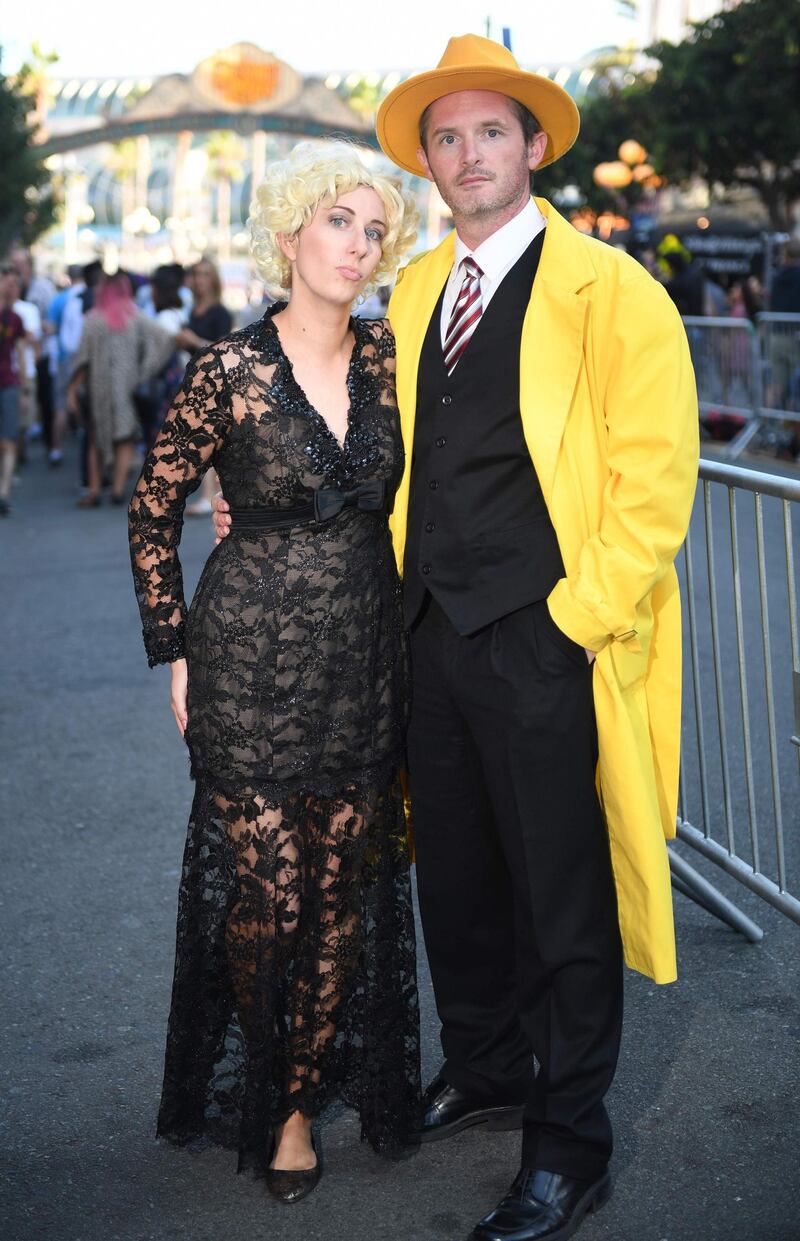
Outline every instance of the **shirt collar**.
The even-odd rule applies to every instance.
[[[510,259],[521,255],[546,224],[546,220],[531,197],[523,209],[515,216],[472,251],[456,233],[454,264],[456,270],[464,258],[471,255],[489,280],[495,280],[508,265]]]

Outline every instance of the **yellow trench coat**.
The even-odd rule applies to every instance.
[[[680,599],[673,561],[685,535],[695,493],[698,458],[698,414],[694,377],[683,325],[666,292],[631,257],[578,233],[544,199],[535,201],[548,220],[539,270],[521,334],[520,397],[525,437],[558,538],[566,573],[547,599],[553,620],[574,641],[597,652],[593,680],[599,743],[598,785],[608,828],[625,956],[628,965],[662,984],[676,979],[676,963],[669,866],[665,839],[675,835],[680,729],[681,656]],[[415,417],[418,361],[428,324],[453,260],[454,236],[452,232],[435,250],[408,265],[395,289],[388,312],[397,342],[397,390],[407,461],[391,520],[395,554],[402,571]]]

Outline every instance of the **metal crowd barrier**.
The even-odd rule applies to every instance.
[[[679,839],[800,925],[800,646],[794,545],[800,534],[800,482],[703,459],[700,468],[700,486],[690,528],[678,567],[684,583],[684,700],[681,754],[681,777],[677,829]],[[675,850],[670,850],[674,885],[755,942],[762,930],[697,874]]]
[[[727,456],[735,460],[762,427],[765,419],[800,420],[800,314],[760,313],[754,326],[748,319],[701,316],[685,316],[684,321],[696,376],[701,416],[731,416],[742,420],[742,427],[727,444]]]
[[[761,413],[767,416],[800,419],[800,314],[769,313],[758,314],[757,320],[763,366],[763,401]]]

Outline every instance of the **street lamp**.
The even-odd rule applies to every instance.
[[[598,163],[593,172],[593,180],[602,187],[613,190],[621,189],[629,185],[633,179],[632,169],[625,163],[621,161]]]
[[[610,191],[618,211],[630,211],[635,202],[639,202],[638,210],[647,210],[646,201],[639,201],[639,193],[654,190],[663,185],[663,179],[656,175],[653,165],[647,162],[648,152],[636,139],[627,139],[621,143],[618,149],[618,159],[598,164],[593,171],[593,178],[596,184]],[[613,231],[629,227],[629,221],[620,215],[605,211],[596,221],[596,228],[600,236],[607,240]],[[623,191],[632,186],[632,197]]]
[[[618,150],[619,159],[632,168],[636,165],[643,164],[647,158],[648,153],[642,145],[633,139],[628,139],[621,144]]]
[[[633,182],[648,189],[657,188],[663,184],[663,179],[656,175],[654,167],[647,162],[648,152],[639,142],[633,139],[627,139],[620,144],[618,151],[619,160],[598,164],[594,170],[593,177],[596,184],[611,190],[623,189]]]

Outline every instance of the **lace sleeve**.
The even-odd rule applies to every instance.
[[[224,372],[216,349],[203,352],[189,363],[183,384],[167,415],[155,444],[147,457],[129,507],[129,536],[135,588],[142,619],[144,641],[150,667],[183,658],[186,609],[178,550],[182,530],[184,505],[192,484],[205,472],[224,436],[229,408]]]

